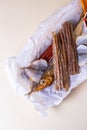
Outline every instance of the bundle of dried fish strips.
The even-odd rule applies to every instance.
[[[58,10],[51,16],[40,24],[35,33],[29,40],[19,55],[15,57],[8,58],[6,61],[6,70],[9,77],[9,78],[13,84],[15,89],[21,94],[28,98],[28,99],[34,103],[35,108],[39,111],[45,111],[49,108],[53,106],[57,105],[62,102],[63,99],[69,94],[70,94],[71,90],[76,87],[82,82],[87,79],[87,38],[86,30],[87,28],[86,23],[87,17],[86,12],[85,1],[87,4],[87,1],[79,0],[75,0],[65,7],[59,10]],[[53,36],[52,34],[53,31]]]

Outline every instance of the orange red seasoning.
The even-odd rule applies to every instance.
[[[80,0],[84,13],[84,15],[87,11],[87,0]]]

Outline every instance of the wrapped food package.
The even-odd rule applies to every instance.
[[[5,61],[5,68],[8,76],[16,91],[20,94],[27,98],[29,101],[33,102],[34,105],[37,111],[42,112],[46,111],[48,108],[52,107],[61,103],[66,96],[70,94],[71,90],[78,86],[81,83],[87,79],[87,40],[86,27],[83,20],[82,19],[81,21],[83,12],[80,0],[75,0],[65,7],[58,10],[52,15],[45,20],[46,21],[41,22],[36,31],[29,39],[27,43],[24,47],[23,49],[18,56],[9,58]],[[31,91],[31,87],[34,83],[32,82],[32,78],[35,82],[39,82],[40,79],[46,69],[47,69],[48,65],[47,61],[44,59],[39,59],[39,58],[47,48],[51,45],[52,41],[52,32],[58,33],[61,28],[62,28],[62,24],[67,21],[70,22],[74,25],[75,29],[76,40],[78,55],[79,70],[80,72],[79,73],[74,75],[70,75],[70,86],[68,90],[67,91],[63,90],[57,91],[59,90],[56,90],[54,86],[55,86],[54,82],[47,87],[40,91],[35,92],[30,95],[25,95]]]

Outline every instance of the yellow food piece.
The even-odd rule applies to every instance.
[[[50,76],[46,76],[40,83],[34,90],[35,91],[39,91],[51,85],[53,81],[53,78]]]

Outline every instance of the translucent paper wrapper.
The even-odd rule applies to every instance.
[[[75,0],[67,6],[61,9],[56,11],[54,14],[44,21],[40,23],[40,24],[33,36],[31,37],[19,55],[15,57],[8,58],[5,63],[5,68],[8,76],[16,91],[20,94],[25,96],[25,94],[29,92],[30,88],[30,84],[22,74],[23,74],[23,69],[20,68],[30,66],[33,60],[34,61],[39,58],[39,57],[44,51],[51,43],[52,37],[51,32],[56,32],[56,33],[60,30],[62,25],[65,21],[69,21],[75,24],[75,25],[79,22],[82,11],[82,9],[79,0]],[[33,102],[36,109],[41,112],[45,111],[49,108],[53,106],[57,105],[62,102],[63,99],[69,94],[70,94],[71,90],[76,87],[82,82],[87,79],[87,63],[86,65],[87,59],[87,55],[85,56],[79,56],[80,73],[77,75],[71,76],[70,79],[70,87],[68,91],[67,92],[63,90],[59,91],[56,91],[54,88],[54,83],[50,86],[40,91],[33,93],[30,97],[30,99],[27,95],[27,99]],[[85,51],[85,52],[87,51],[87,47],[83,47],[85,46],[80,44],[78,47],[78,52]],[[46,61],[44,61],[46,67]]]

